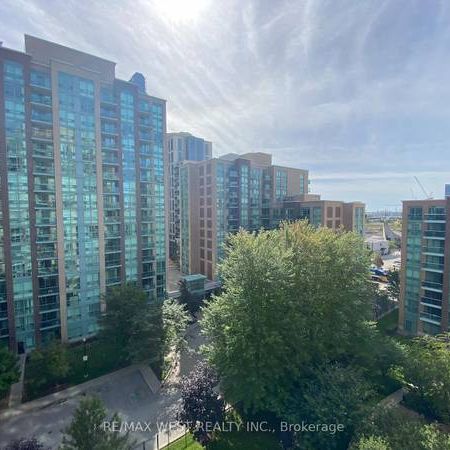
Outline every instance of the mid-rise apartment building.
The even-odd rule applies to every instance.
[[[76,340],[97,332],[97,320],[102,308],[102,296],[109,287],[128,281],[135,281],[148,292],[149,300],[164,297],[166,272],[164,165],[164,144],[166,125],[166,101],[146,94],[144,76],[136,73],[129,82],[115,78],[115,62],[29,36],[25,36],[25,53],[0,46],[0,341],[19,351],[26,350],[51,339]]]
[[[399,329],[402,333],[415,335],[443,333],[449,331],[450,275],[450,192],[446,190],[446,198],[439,200],[416,200],[403,202],[402,249],[401,290],[399,308]]]
[[[186,162],[182,164],[180,175],[180,199],[181,223],[180,268],[185,273],[202,273],[210,280],[216,277],[217,264],[223,256],[223,245],[227,234],[235,232],[242,228],[252,231],[277,227],[282,220],[307,219],[316,226],[329,226],[336,229],[340,226],[363,233],[364,205],[360,203],[329,202],[320,200],[319,196],[308,195],[309,179],[307,170],[272,165],[272,156],[264,153],[249,153],[241,155],[230,154],[202,162]]]
[[[285,199],[275,210],[274,225],[278,224],[280,220],[308,220],[313,226],[321,226],[336,230],[343,228],[348,231],[356,232],[362,236],[364,232],[365,204],[360,202],[345,202],[339,201],[321,200],[319,195],[309,194]]]
[[[167,155],[166,159],[168,166],[168,174],[167,199],[169,215],[169,257],[174,261],[178,261],[180,254],[180,167],[181,163],[185,161],[204,161],[212,158],[212,143],[187,132],[179,132],[177,133],[167,133],[167,143],[166,147]]]

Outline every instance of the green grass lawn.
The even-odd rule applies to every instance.
[[[83,344],[69,347],[69,357],[71,370],[69,374],[68,381],[72,386],[94,378],[104,375],[120,368],[118,364],[115,352],[110,349],[106,348],[98,341],[94,340],[86,344],[86,352],[88,356],[88,360],[86,366],[82,359],[84,354],[84,348]],[[87,373],[87,377],[85,377],[85,373]]]
[[[211,450],[281,450],[281,447],[274,434],[268,433],[246,432],[232,432],[228,433],[221,433],[216,440],[210,446]]]
[[[220,433],[214,441],[210,443],[208,448],[211,450],[281,450],[281,447],[274,434],[266,433],[261,433],[239,432],[235,431],[233,432],[226,432]],[[189,435],[185,438],[180,439],[173,443],[169,446],[164,448],[164,450],[203,450],[202,446],[193,440],[192,436]]]
[[[203,448],[200,444],[195,441],[194,440],[191,434],[188,434],[187,436],[180,439],[171,444],[167,447],[163,447],[165,448],[162,450],[203,450]]]
[[[61,389],[76,385],[119,369],[115,352],[105,348],[99,341],[93,340],[86,344],[86,352],[88,356],[88,360],[86,366],[83,361],[84,347],[83,343],[69,346],[67,351],[69,360],[70,373],[63,379],[42,384],[35,383],[41,379],[40,368],[35,366],[32,360],[28,359],[25,369],[25,377],[24,381],[25,389],[25,401],[29,401],[44,396]]]

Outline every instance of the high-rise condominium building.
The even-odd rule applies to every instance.
[[[169,255],[172,260],[178,262],[180,253],[180,166],[183,161],[202,161],[211,159],[212,155],[212,143],[201,138],[196,137],[186,132],[179,132],[177,133],[167,133],[167,143],[166,147],[167,155],[166,160],[168,164],[168,179],[167,200],[169,212]]]
[[[437,200],[416,200],[403,202],[402,249],[401,291],[399,309],[399,329],[406,334],[435,334],[449,331],[450,275],[450,192],[448,192],[445,199]]]
[[[252,231],[277,227],[282,220],[308,219],[312,224],[336,228],[342,227],[363,232],[364,205],[360,203],[346,204],[348,203],[321,201],[319,196],[308,194],[308,171],[273,165],[271,155],[263,153],[248,153],[241,155],[231,154],[201,162],[183,162],[180,172],[180,194],[181,228],[180,262],[181,270],[185,273],[201,273],[213,280],[216,276],[216,267],[223,255],[223,246],[227,233],[237,231],[240,227]]]
[[[235,232],[242,228],[253,231],[278,227],[281,221],[306,219],[315,226],[323,226],[335,229],[342,228],[364,234],[364,204],[359,202],[349,203],[321,200],[319,195],[309,194],[309,176],[307,170],[272,165],[272,156],[265,153],[247,153],[242,155],[230,154],[206,161],[182,163],[180,171],[180,266],[183,273],[201,273],[213,280],[217,275],[217,264],[223,256],[223,245],[227,234]]]
[[[135,281],[147,291],[150,299],[164,296],[165,286],[164,144],[166,124],[165,101],[148,95],[145,90],[145,78],[136,73],[129,82],[115,78],[115,63],[92,55],[29,36],[25,36],[25,53],[0,46],[0,339],[21,352],[53,338],[72,341],[97,332],[97,320],[102,307],[101,295],[110,287],[128,281]]]

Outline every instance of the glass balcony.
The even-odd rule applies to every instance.
[[[118,134],[118,130],[116,125],[113,123],[103,122],[101,128],[102,133],[111,134],[115,135]]]
[[[31,95],[31,103],[35,105],[37,105],[41,107],[43,106],[47,107],[51,107],[52,105],[52,99],[50,95],[37,92],[32,92]]]
[[[441,317],[438,315],[433,314],[425,312],[421,312],[420,315],[420,320],[428,321],[432,321],[431,322],[439,325],[441,322]]]
[[[428,230],[424,231],[424,237],[430,239],[445,239],[445,230],[441,231],[439,230]]]
[[[31,138],[41,140],[52,141],[53,137],[52,129],[48,128],[32,127],[31,130]]]
[[[423,269],[428,270],[440,272],[442,273],[444,269],[444,263],[437,263],[429,262],[425,261],[422,266]]]
[[[31,115],[31,120],[34,121],[42,122],[50,124],[52,123],[52,115],[51,111],[41,111],[34,108],[32,108]]]
[[[101,118],[112,119],[117,120],[117,113],[115,109],[105,108],[106,107],[101,107],[101,109],[100,114]]]
[[[446,214],[442,213],[433,213],[431,214],[425,214],[424,217],[424,221],[430,223],[445,223],[446,221]]]
[[[423,281],[422,283],[422,287],[425,288],[432,289],[439,292],[442,292],[443,285],[442,282]]]
[[[426,297],[421,297],[421,304],[427,306],[427,305],[439,308],[443,307],[442,306],[442,300]]]
[[[41,88],[50,89],[51,87],[50,75],[44,72],[37,71],[35,70],[31,70],[30,77],[30,84],[31,86],[35,86]]]

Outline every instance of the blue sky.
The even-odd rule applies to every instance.
[[[214,155],[231,152],[266,151],[273,154],[275,163],[310,169],[313,191],[322,194],[322,198],[365,201],[370,209],[400,206],[401,199],[424,198],[412,176],[419,177],[426,189],[438,197],[443,197],[444,183],[450,179],[450,2],[430,0],[311,0],[156,0],[110,1],[2,0],[0,4],[0,39],[9,47],[23,50],[23,34],[27,33],[117,61],[117,76],[128,79],[135,70],[145,74],[149,93],[168,99],[168,127],[170,131],[188,131],[213,141]]]

